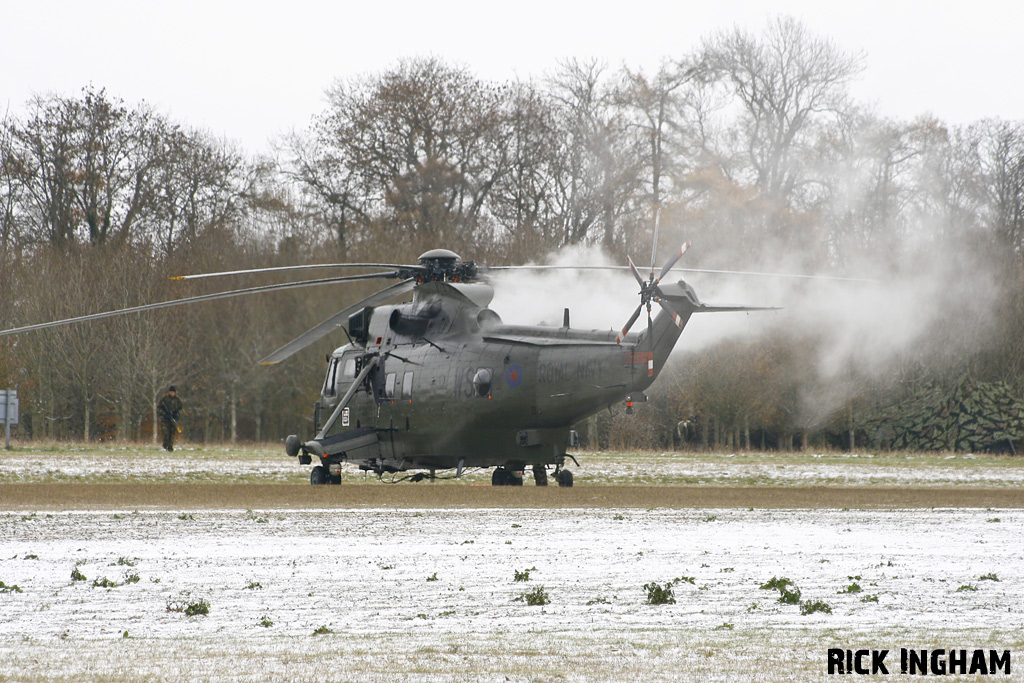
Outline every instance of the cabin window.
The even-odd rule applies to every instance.
[[[414,372],[406,372],[403,377],[402,394],[402,399],[405,400],[411,401],[412,397],[413,379]]]
[[[490,368],[479,368],[472,379],[472,384],[475,392],[478,397],[489,397],[491,389],[492,379],[492,372]]]
[[[396,379],[396,373],[387,373],[385,380],[385,398],[392,401],[395,399]]]

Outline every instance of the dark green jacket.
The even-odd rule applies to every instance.
[[[183,408],[183,402],[179,397],[166,394],[160,401],[158,405],[158,412],[160,419],[166,422],[176,423],[180,417],[180,412]]]

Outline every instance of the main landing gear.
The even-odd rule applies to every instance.
[[[492,486],[523,486],[524,472],[510,470],[503,467],[496,467],[492,474]],[[565,469],[557,468],[554,474],[555,479],[560,487],[573,487],[573,475],[571,471]],[[536,486],[548,486],[548,481],[547,469],[542,465],[534,465],[532,469]]]
[[[569,470],[561,469],[556,472],[555,478],[560,487],[573,487],[573,473]]]
[[[516,472],[500,467],[496,467],[492,474],[492,486],[523,486],[523,481],[522,472]]]

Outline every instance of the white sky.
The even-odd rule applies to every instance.
[[[866,70],[853,94],[884,114],[907,119],[927,112],[953,124],[989,117],[1024,120],[1024,93],[1019,74],[1024,62],[1024,4],[1016,0],[865,0],[837,3],[814,0],[715,0],[703,3],[662,0],[566,2],[539,0],[497,3],[462,0],[323,1],[211,0],[0,0],[0,113],[20,114],[31,95],[54,92],[72,96],[89,83],[132,105],[144,99],[173,120],[236,141],[249,153],[267,151],[272,137],[302,127],[325,107],[324,90],[337,79],[378,72],[405,56],[434,55],[468,66],[478,77],[494,80],[541,77],[563,57],[602,58],[613,66],[654,68],[662,57],[676,57],[695,49],[703,35],[738,24],[759,32],[770,14],[791,14],[845,48],[866,53]]]

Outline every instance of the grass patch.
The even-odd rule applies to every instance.
[[[526,582],[530,580],[531,576],[531,572],[537,571],[537,567],[530,567],[532,568],[521,570],[514,570],[514,582]]]
[[[184,592],[176,598],[167,600],[166,605],[166,612],[182,613],[189,617],[196,616],[204,616],[209,614],[211,605],[205,598],[193,599],[189,592]]]
[[[252,521],[259,524],[267,524],[268,522],[267,518],[261,516],[254,513],[252,509],[248,509],[245,514],[247,520]]]
[[[645,583],[643,587],[647,592],[647,597],[644,604],[658,605],[675,603],[674,587],[683,583],[688,583],[695,586],[695,578],[688,576],[681,576],[667,582],[663,586],[655,582]],[[701,590],[707,588],[702,586]]]
[[[675,604],[676,602],[673,589],[673,582],[669,581],[663,586],[655,582],[645,583],[643,587],[647,592],[646,604],[654,605]]]
[[[773,577],[772,579],[758,587],[762,590],[778,590],[780,594],[778,601],[784,604],[799,604],[801,595],[800,589],[789,578],[783,577]]]
[[[861,578],[859,575],[847,577],[852,581],[849,585],[843,589],[837,592],[837,594],[854,594],[862,592],[862,588],[857,581]]]
[[[529,606],[542,606],[550,603],[550,597],[543,586],[538,586],[532,590],[521,594],[513,600],[524,603]]]
[[[801,604],[800,610],[802,615],[807,615],[819,612],[831,614],[832,610],[828,604],[821,601],[806,601]]]

